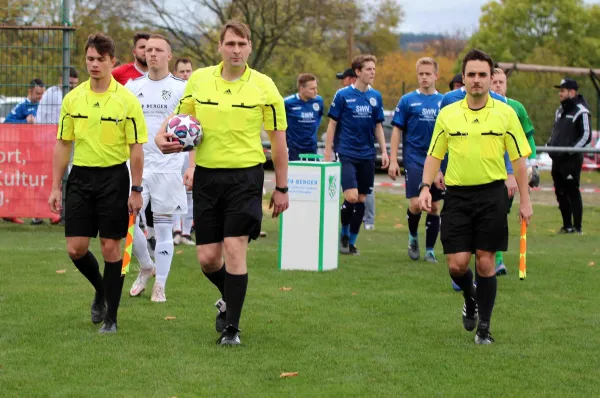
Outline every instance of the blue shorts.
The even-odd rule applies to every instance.
[[[358,193],[367,195],[372,193],[373,189],[375,174],[375,163],[374,159],[356,159],[339,155],[338,158],[342,165],[341,172],[341,182],[342,190],[345,191],[351,189],[358,189]]]
[[[405,178],[406,198],[408,199],[419,196],[419,185],[421,184],[423,177],[423,168],[419,165],[405,165]],[[439,189],[433,183],[430,190],[432,197],[432,201],[436,202],[443,199],[445,192]]]
[[[317,148],[307,150],[290,147],[288,147],[288,160],[291,161],[298,161],[300,160],[299,155],[302,154],[317,154]]]

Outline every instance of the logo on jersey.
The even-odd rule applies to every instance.
[[[313,105],[313,109],[316,111],[319,111],[320,109],[320,107],[318,103],[314,103]]]
[[[480,123],[478,119],[474,119],[472,123],[473,124],[479,124]]]
[[[137,97],[140,98],[144,98],[144,97],[143,93],[140,92]]]
[[[371,109],[369,106],[365,105],[357,105],[356,108],[356,112],[359,114],[369,114],[371,113]]]
[[[377,100],[373,97],[372,96],[369,100],[369,102],[373,107],[377,106]]]
[[[165,101],[170,99],[172,94],[170,90],[162,90],[162,97]]]
[[[231,95],[232,93],[230,89],[227,89],[225,92],[225,94],[227,94]]]
[[[95,108],[99,108],[100,107],[99,102],[97,102],[92,106]]]
[[[421,103],[414,103],[410,104],[410,107],[419,106],[423,104]]]
[[[295,110],[299,110],[302,108],[299,106],[297,107],[293,107],[290,109]]]

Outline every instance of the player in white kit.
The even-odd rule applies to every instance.
[[[156,266],[156,279],[152,290],[151,301],[156,302],[166,302],[165,287],[174,252],[172,230],[173,214],[187,214],[187,197],[181,174],[184,158],[181,153],[164,155],[158,148],[153,139],[165,119],[174,111],[185,90],[185,81],[175,77],[169,71],[168,63],[172,57],[170,41],[161,35],[151,35],[146,44],[146,58],[149,70],[147,75],[128,82],[125,86],[136,95],[142,106],[148,130],[149,140],[143,147],[144,153],[143,189],[142,193],[144,210],[150,200],[152,205],[156,245],[154,253],[155,265],[151,260],[144,235],[137,222],[134,237],[133,251],[141,266],[140,272],[130,290],[130,296],[138,296],[144,291],[153,271]]]

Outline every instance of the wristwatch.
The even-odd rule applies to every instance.
[[[285,187],[275,187],[275,190],[280,191],[278,192],[284,193],[284,194],[288,192],[288,188],[287,186]]]
[[[131,191],[136,192],[140,192],[140,194],[143,190],[143,187],[141,186],[132,186],[131,189]]]
[[[431,188],[431,185],[423,182],[419,185],[418,190],[420,193],[421,191],[424,187]]]

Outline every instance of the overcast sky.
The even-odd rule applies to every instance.
[[[405,14],[405,19],[400,28],[400,32],[427,33],[451,33],[460,30],[470,34],[477,29],[479,19],[481,12],[481,6],[489,1],[487,0],[427,0],[423,1],[407,0],[397,0],[399,4],[403,7]],[[586,3],[594,3],[599,4],[600,0],[585,0]]]

